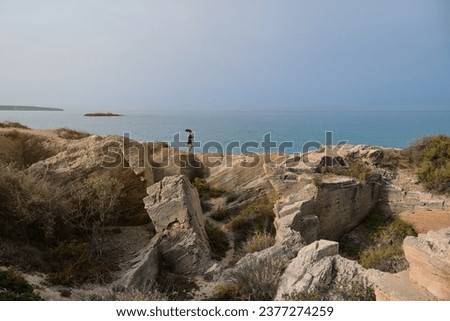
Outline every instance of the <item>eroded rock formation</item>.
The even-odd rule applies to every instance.
[[[200,273],[204,272],[208,264],[210,257],[210,250],[207,236],[204,229],[205,221],[200,204],[198,192],[184,175],[166,177],[161,181],[147,188],[148,196],[144,199],[145,207],[154,225],[156,230],[160,235],[160,242],[158,246],[165,267],[173,272],[183,274]]]

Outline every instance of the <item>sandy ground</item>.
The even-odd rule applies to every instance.
[[[450,209],[434,209],[430,210],[426,209],[417,209],[413,212],[407,211],[400,214],[399,215],[401,219],[413,225],[415,229],[418,233],[425,233],[432,230],[437,230],[448,227],[450,226]]]

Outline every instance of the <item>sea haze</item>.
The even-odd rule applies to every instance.
[[[123,111],[121,117],[85,117],[82,113],[64,112],[42,112],[0,111],[0,121],[17,121],[35,129],[52,129],[64,127],[86,131],[93,134],[107,134],[122,135],[127,132],[132,139],[143,141],[173,141],[175,135],[179,132],[181,141],[185,140],[185,129],[190,128],[194,131],[195,139],[203,145],[209,141],[216,141],[225,146],[235,141],[241,144],[251,141],[261,143],[266,133],[271,133],[271,139],[279,145],[284,141],[293,142],[293,148],[289,148],[285,152],[292,153],[301,151],[306,142],[315,141],[325,145],[325,132],[329,131],[333,133],[333,144],[343,141],[353,144],[363,144],[390,147],[404,147],[420,137],[433,134],[450,134],[450,111],[422,111],[408,112],[404,111],[376,112],[363,111],[353,112],[349,111],[297,112],[229,112],[213,111],[191,112],[160,112],[134,113]],[[233,149],[234,154],[240,149]]]

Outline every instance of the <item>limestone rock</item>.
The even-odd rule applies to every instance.
[[[342,294],[334,290],[344,285],[348,285],[355,281],[364,282],[368,275],[367,270],[363,269],[357,262],[343,258],[338,255],[338,251],[339,243],[325,240],[319,240],[301,249],[296,256],[287,267],[280,280],[275,300],[281,300],[285,294],[305,292],[309,292],[326,288],[329,296],[330,294],[333,299],[342,300]],[[336,297],[332,297],[331,293],[335,293]]]
[[[445,300],[450,300],[450,228],[446,228],[438,231],[431,231],[426,234],[419,234],[419,237],[407,237],[404,241],[403,246],[406,258],[410,265],[409,273],[410,279],[425,288],[437,298]]]
[[[158,275],[160,262],[159,257],[160,255],[158,247],[160,240],[158,235],[155,235],[147,246],[141,250],[131,262],[132,266],[116,283],[116,285],[127,289],[132,288],[142,291],[148,290],[155,281]]]
[[[434,296],[424,288],[410,280],[408,270],[403,271],[395,274],[385,273],[380,271],[372,270],[368,277],[374,284],[374,288],[377,301],[424,301],[437,300]]]
[[[161,240],[159,247],[164,263],[173,272],[185,274],[194,273],[203,273],[210,258],[210,251],[208,239],[204,230],[205,219],[203,215],[197,190],[184,175],[166,177],[161,181],[147,188],[148,196],[144,199],[145,207],[154,225],[157,232],[161,234]]]
[[[275,206],[275,212],[279,218],[289,215],[295,215],[290,219],[293,229],[300,232],[308,244],[318,239],[338,240],[344,234],[354,228],[369,214],[370,210],[377,205],[380,191],[380,184],[363,184],[351,178],[343,176],[335,176],[337,177],[324,178],[316,188],[316,195],[309,194],[309,198],[301,198],[302,192],[292,194],[287,197],[280,199]],[[304,188],[312,191],[313,189],[306,186]]]
[[[290,293],[294,291],[302,292],[308,290],[318,282],[329,283],[331,278],[331,256],[338,254],[338,243],[324,240],[319,240],[301,249],[298,253],[296,258],[289,264],[281,278],[277,292],[276,299],[282,299],[283,294]]]

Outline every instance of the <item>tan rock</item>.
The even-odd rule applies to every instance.
[[[299,250],[297,255],[286,268],[280,280],[275,300],[282,300],[284,295],[288,295],[294,293],[304,293],[317,291],[328,299],[336,300],[353,299],[347,292],[354,282],[358,282],[365,285],[370,286],[372,283],[368,281],[369,271],[364,269],[356,262],[346,259],[338,255],[338,251],[339,243],[325,240],[319,240]],[[319,291],[325,291],[328,293],[321,293]]]
[[[377,204],[380,188],[379,184],[363,184],[351,178],[343,176],[333,176],[335,177],[324,178],[315,189],[316,195],[312,194],[313,189],[309,187],[310,185],[304,187],[309,190],[309,198],[305,199],[301,199],[302,191],[298,193],[294,193],[285,198],[280,199],[275,206],[276,215],[280,218],[290,215],[295,215],[290,220],[292,224],[292,229],[300,232],[308,244],[318,239],[338,240],[342,235],[357,226],[369,213]]]
[[[432,231],[425,234],[420,234],[419,237],[407,237],[404,241],[403,246],[406,258],[410,264],[409,273],[410,279],[426,289],[435,296],[440,299],[446,300],[450,300],[450,228],[446,228],[438,231]]]
[[[159,247],[164,263],[169,269],[177,273],[187,274],[192,273],[201,273],[207,268],[207,264],[210,258],[210,251],[208,239],[204,229],[205,219],[203,215],[197,190],[184,175],[166,177],[161,181],[147,188],[148,196],[144,199],[145,207],[154,225],[157,232],[161,234],[161,240]]]
[[[131,261],[132,267],[116,282],[116,286],[128,289],[131,288],[137,289],[141,291],[145,291],[151,288],[157,278],[159,271],[160,262],[158,245],[160,241],[159,235],[155,235],[147,246],[137,253],[136,257]]]

